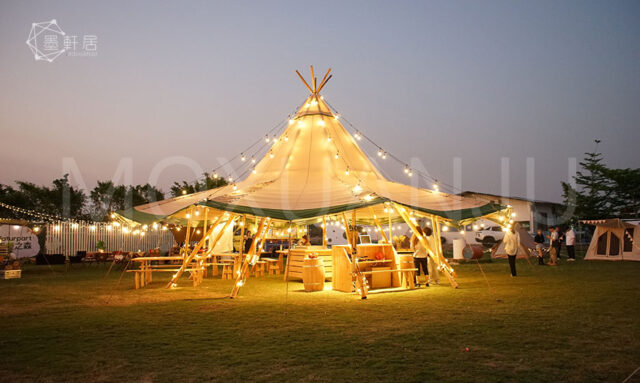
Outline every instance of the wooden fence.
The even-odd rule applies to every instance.
[[[105,245],[105,251],[147,251],[154,248],[159,248],[163,251],[167,251],[174,243],[174,237],[170,231],[150,227],[146,230],[132,230],[106,223],[81,223],[57,222],[55,223],[47,223],[44,228],[46,232],[45,250],[47,254],[63,254],[67,256],[75,255],[77,251],[97,251],[96,245],[99,241],[103,241]]]

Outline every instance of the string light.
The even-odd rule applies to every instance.
[[[334,156],[335,159],[338,159],[339,158],[339,154],[337,151],[336,154]]]
[[[257,171],[255,167],[254,167],[252,171],[254,173],[252,174],[257,174]]]
[[[251,159],[251,163],[254,164],[256,163],[256,161],[255,157],[252,157]]]
[[[246,158],[244,154],[241,154],[241,160],[242,162],[246,161]]]
[[[378,149],[377,154],[380,158],[381,157],[383,156],[383,152],[382,149]]]
[[[182,190],[182,195],[186,195],[187,194],[187,190],[182,189],[184,190]]]
[[[331,136],[328,136],[327,139],[328,142],[331,142]]]
[[[345,171],[345,175],[347,175],[347,177],[350,173],[349,168],[348,166]]]
[[[404,172],[406,174],[408,174],[410,171],[409,167],[407,166],[409,165],[405,165]]]
[[[265,138],[265,142],[268,143],[270,142],[270,139],[268,135],[266,135]]]
[[[357,138],[355,139],[359,141],[363,138],[362,137],[359,132],[356,131],[354,135],[354,137]]]
[[[320,120],[319,122],[318,120],[318,125],[323,126],[325,126],[325,122],[324,120]]]
[[[274,158],[274,154],[271,150],[269,155],[272,160]]]

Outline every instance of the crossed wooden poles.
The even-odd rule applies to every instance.
[[[242,216],[225,213],[220,213],[214,220],[194,249],[186,256],[180,268],[173,276],[166,288],[174,287],[184,272],[194,260],[198,259],[198,267],[191,271],[194,287],[202,282],[203,274],[202,260],[195,258],[217,226],[226,220],[223,227],[209,244],[209,252],[212,252],[214,248],[230,224]],[[443,255],[440,239],[440,230],[437,219],[431,215],[432,227],[434,231],[433,236],[436,242],[435,246],[431,245],[425,236],[418,231],[417,223],[404,206],[394,202],[390,202],[421,243],[427,250],[428,254],[440,269],[443,270],[452,287],[457,288],[458,284],[455,279],[457,275]],[[242,260],[242,265],[236,270],[235,281],[230,297],[235,298],[244,284],[249,273],[258,260],[264,244],[272,220],[268,217],[262,217],[250,248]],[[362,296],[366,296],[368,288],[358,270],[354,270],[356,286]],[[342,217],[349,242],[355,250],[355,230],[351,230],[346,214],[342,213]],[[386,236],[380,222],[371,207],[374,223],[381,233],[383,241],[391,244],[391,239]],[[355,210],[351,221],[355,228]],[[323,216],[323,222],[326,226],[326,221]]]

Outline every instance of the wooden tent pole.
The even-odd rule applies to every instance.
[[[457,274],[453,270],[444,256],[442,248],[441,233],[440,225],[438,224],[438,220],[432,214],[432,224],[436,223],[437,229],[437,234],[434,238],[436,245],[438,254],[439,266],[446,269],[451,270],[452,275],[457,278]]]
[[[374,221],[375,224],[380,232],[383,239],[386,243],[390,243],[390,242],[386,236],[380,223],[378,219],[373,208],[374,207],[370,207],[370,210],[372,214]]]
[[[181,276],[188,265],[193,259],[204,243],[204,236],[196,246],[189,256],[184,258],[183,263],[166,287],[167,288],[171,288]],[[215,225],[212,225],[207,234],[208,236],[212,232]],[[224,216],[221,213],[216,222],[216,223]]]
[[[392,243],[393,239],[392,230],[392,220],[391,211],[391,207],[389,207],[388,212],[388,221],[389,233],[389,237],[388,237],[390,242],[388,243]]]
[[[356,212],[355,208],[352,212],[352,223],[353,229],[352,231],[354,248],[355,248],[357,252],[357,246],[359,234],[357,227],[356,220]]]
[[[417,237],[423,246],[428,250],[428,254],[433,258],[438,257],[438,255],[434,253],[425,237],[418,231],[416,226],[403,207],[394,202],[393,204],[402,218],[408,225],[412,231]],[[453,269],[446,263],[445,273],[452,287],[457,288],[458,286],[453,274]],[[436,233],[434,230],[434,235]]]
[[[313,90],[311,88],[300,73],[296,69],[296,72],[308,90],[312,93],[313,93]]]
[[[326,231],[327,233],[326,222],[326,216],[323,216],[322,219],[322,229],[323,241],[322,239],[323,244],[323,248],[327,248],[327,238]]]
[[[190,250],[190,245],[191,233],[193,225],[193,206],[191,206],[188,211],[189,219],[188,217],[187,226],[187,230],[185,234],[185,251],[184,256],[186,257]]]
[[[241,240],[239,252],[240,257],[242,257],[244,253],[244,238],[245,234],[246,218],[246,214],[243,214],[242,217],[241,236]]]
[[[270,218],[264,217],[261,220],[251,246],[243,261],[242,265],[238,271],[235,283],[233,288],[230,294],[230,298],[235,298],[241,286],[243,285],[246,278],[246,274],[248,270],[250,265],[255,263],[255,256],[257,244],[260,239],[265,235],[264,231],[265,221],[268,225]]]
[[[322,89],[324,85],[326,80],[327,80],[327,77],[331,71],[331,68],[329,68],[327,72],[320,83],[320,84],[317,89],[316,92],[319,93],[321,89]]]
[[[207,232],[208,226],[208,208],[205,207],[205,216],[203,226],[203,235]],[[208,237],[204,237],[205,239],[205,247],[208,248]]]
[[[291,227],[292,223],[293,222],[289,221],[288,236],[287,260],[285,265],[284,276],[284,280],[286,281],[288,280],[289,266],[291,258],[292,240],[292,234]]]
[[[208,236],[204,235],[207,233],[208,227],[208,208],[206,207],[204,209],[205,211],[204,215],[203,230],[202,230],[204,242],[204,246],[207,250],[207,253],[212,253],[210,252]],[[208,269],[206,257],[203,263],[204,265],[204,272],[203,277],[207,277],[207,267]],[[217,275],[217,266],[213,265],[212,268],[212,275]],[[215,263],[215,259],[216,258],[212,257],[212,263]]]
[[[313,91],[313,93],[316,93],[316,78],[314,74],[314,70],[312,65],[310,66],[311,76]]]
[[[352,253],[353,254],[355,247],[355,246],[352,242],[351,230],[350,230],[348,221],[345,213],[343,211],[342,216],[344,223],[346,236],[348,241],[352,248],[351,254]]]

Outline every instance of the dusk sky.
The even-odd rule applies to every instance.
[[[535,199],[561,201],[561,182],[568,178],[568,160],[594,148],[593,139],[598,139],[607,164],[613,167],[640,167],[640,1],[533,1],[315,2],[118,1],[5,1],[0,2],[0,126],[1,132],[0,183],[11,184],[18,179],[46,185],[62,174],[63,158],[73,157],[88,188],[113,177],[122,158],[132,158],[134,183],[146,183],[157,163],[174,156],[185,156],[208,171],[261,137],[309,95],[295,73],[296,68],[308,76],[310,63],[321,73],[331,66],[334,76],[321,93],[350,121],[389,152],[408,160],[419,161],[430,174],[446,183],[453,184],[453,164],[456,157],[462,160],[462,189],[494,193],[501,192],[501,158],[510,157],[510,195],[526,196],[525,167],[527,157],[535,158]],[[97,57],[60,56],[54,62],[36,61],[26,42],[32,23],[53,20],[69,35],[97,35]],[[158,185],[166,192],[174,180],[192,180],[197,177],[189,167],[174,165],[161,174]],[[381,165],[391,178],[406,181],[397,163]],[[375,150],[363,143],[363,148],[375,157]]]

